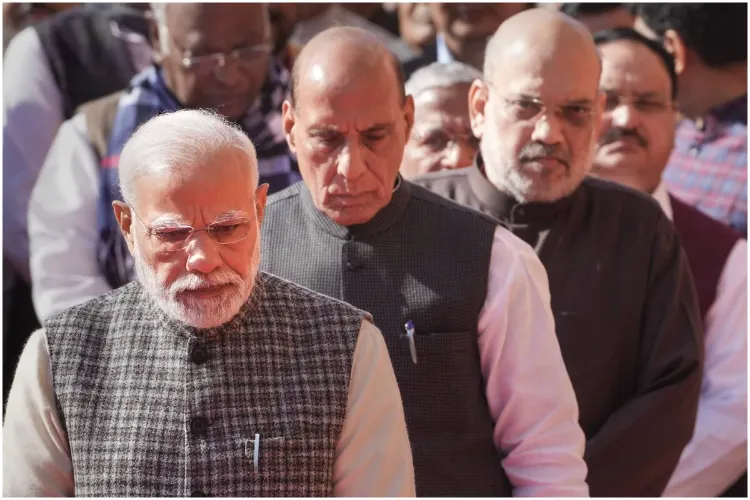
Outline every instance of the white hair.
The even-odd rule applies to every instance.
[[[413,73],[405,85],[405,90],[408,95],[416,96],[428,89],[437,88],[443,88],[461,84],[471,84],[474,80],[482,78],[482,73],[473,67],[460,62],[442,63],[437,62],[421,68]]]
[[[136,179],[145,175],[168,170],[179,174],[201,166],[207,159],[221,151],[229,149],[239,150],[247,156],[247,166],[251,169],[252,187],[257,189],[259,177],[255,147],[245,133],[222,116],[212,111],[199,109],[190,109],[161,114],[141,125],[126,143],[120,156],[118,168],[120,186],[124,201],[132,206],[136,203],[134,188]]]

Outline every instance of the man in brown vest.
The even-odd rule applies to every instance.
[[[414,181],[502,220],[513,232],[535,248],[548,273],[556,331],[580,409],[580,423],[587,437],[585,457],[591,496],[660,496],[693,432],[701,380],[703,332],[693,285],[675,230],[656,204],[641,193],[602,180],[587,178],[603,99],[598,90],[600,63],[592,37],[583,25],[560,12],[537,8],[512,17],[500,27],[488,45],[483,80],[473,82],[469,95],[472,129],[480,141],[480,153],[472,167],[426,175]]]
[[[603,121],[593,168],[593,174],[650,194],[674,222],[687,255],[695,282],[705,329],[705,366],[694,437],[682,455],[680,462],[665,491],[665,496],[716,496],[724,492],[747,469],[747,243],[734,230],[674,197],[667,190],[662,179],[675,139],[675,101],[677,82],[672,56],[658,43],[627,28],[600,32],[595,37],[603,62],[600,87],[607,97]]]

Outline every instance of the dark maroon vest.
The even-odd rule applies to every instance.
[[[670,194],[669,197],[673,212],[673,222],[678,232],[692,272],[698,296],[701,313],[704,321],[708,311],[715,300],[719,281],[726,262],[731,251],[741,237],[736,231],[720,222],[713,219],[691,206],[681,201]]]

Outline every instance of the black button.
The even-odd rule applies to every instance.
[[[200,436],[205,434],[208,428],[209,424],[206,418],[200,417],[193,417],[190,421],[190,428],[192,432],[196,435]]]
[[[191,497],[206,497],[208,496],[205,492],[200,490],[196,490],[191,493]]]
[[[348,260],[350,261],[347,261],[346,265],[349,270],[355,270],[359,268],[360,267],[358,263],[352,260]]]
[[[191,351],[190,356],[191,361],[199,365],[205,362],[209,359],[209,356],[207,348],[204,344],[196,344]]]

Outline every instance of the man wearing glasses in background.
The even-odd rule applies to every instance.
[[[676,231],[657,204],[635,191],[596,179],[587,178],[605,97],[598,91],[601,65],[592,36],[582,24],[558,12],[537,8],[517,15],[504,22],[488,44],[483,80],[475,81],[468,95],[472,129],[480,141],[480,153],[473,167],[425,175],[414,181],[502,220],[514,233],[535,248],[548,274],[557,336],[580,409],[579,423],[587,438],[585,455],[591,496],[660,496],[693,432],[701,381],[703,331],[693,283]]]
[[[415,495],[414,473],[401,398],[385,342],[368,313],[259,271],[262,224],[268,186],[259,184],[255,149],[245,134],[223,118],[208,111],[184,110],[158,116],[139,129],[123,148],[119,173],[124,201],[113,202],[114,215],[135,261],[137,280],[106,295],[52,316],[27,342],[10,394],[3,432],[3,494],[9,496],[149,497],[154,496],[279,497],[340,496],[367,497]]]
[[[157,114],[185,108],[210,108],[238,123],[256,147],[261,181],[269,184],[272,193],[300,179],[281,130],[280,109],[288,90],[288,73],[271,55],[271,33],[267,6],[260,4],[200,4],[154,4],[151,31],[155,63],[134,78],[125,94],[106,97],[92,104],[61,127],[46,160],[31,199],[29,213],[30,254],[34,304],[40,320],[125,284],[134,278],[133,261],[121,236],[111,209],[111,202],[121,199],[117,183],[117,169],[120,151],[127,140],[139,126]]]

